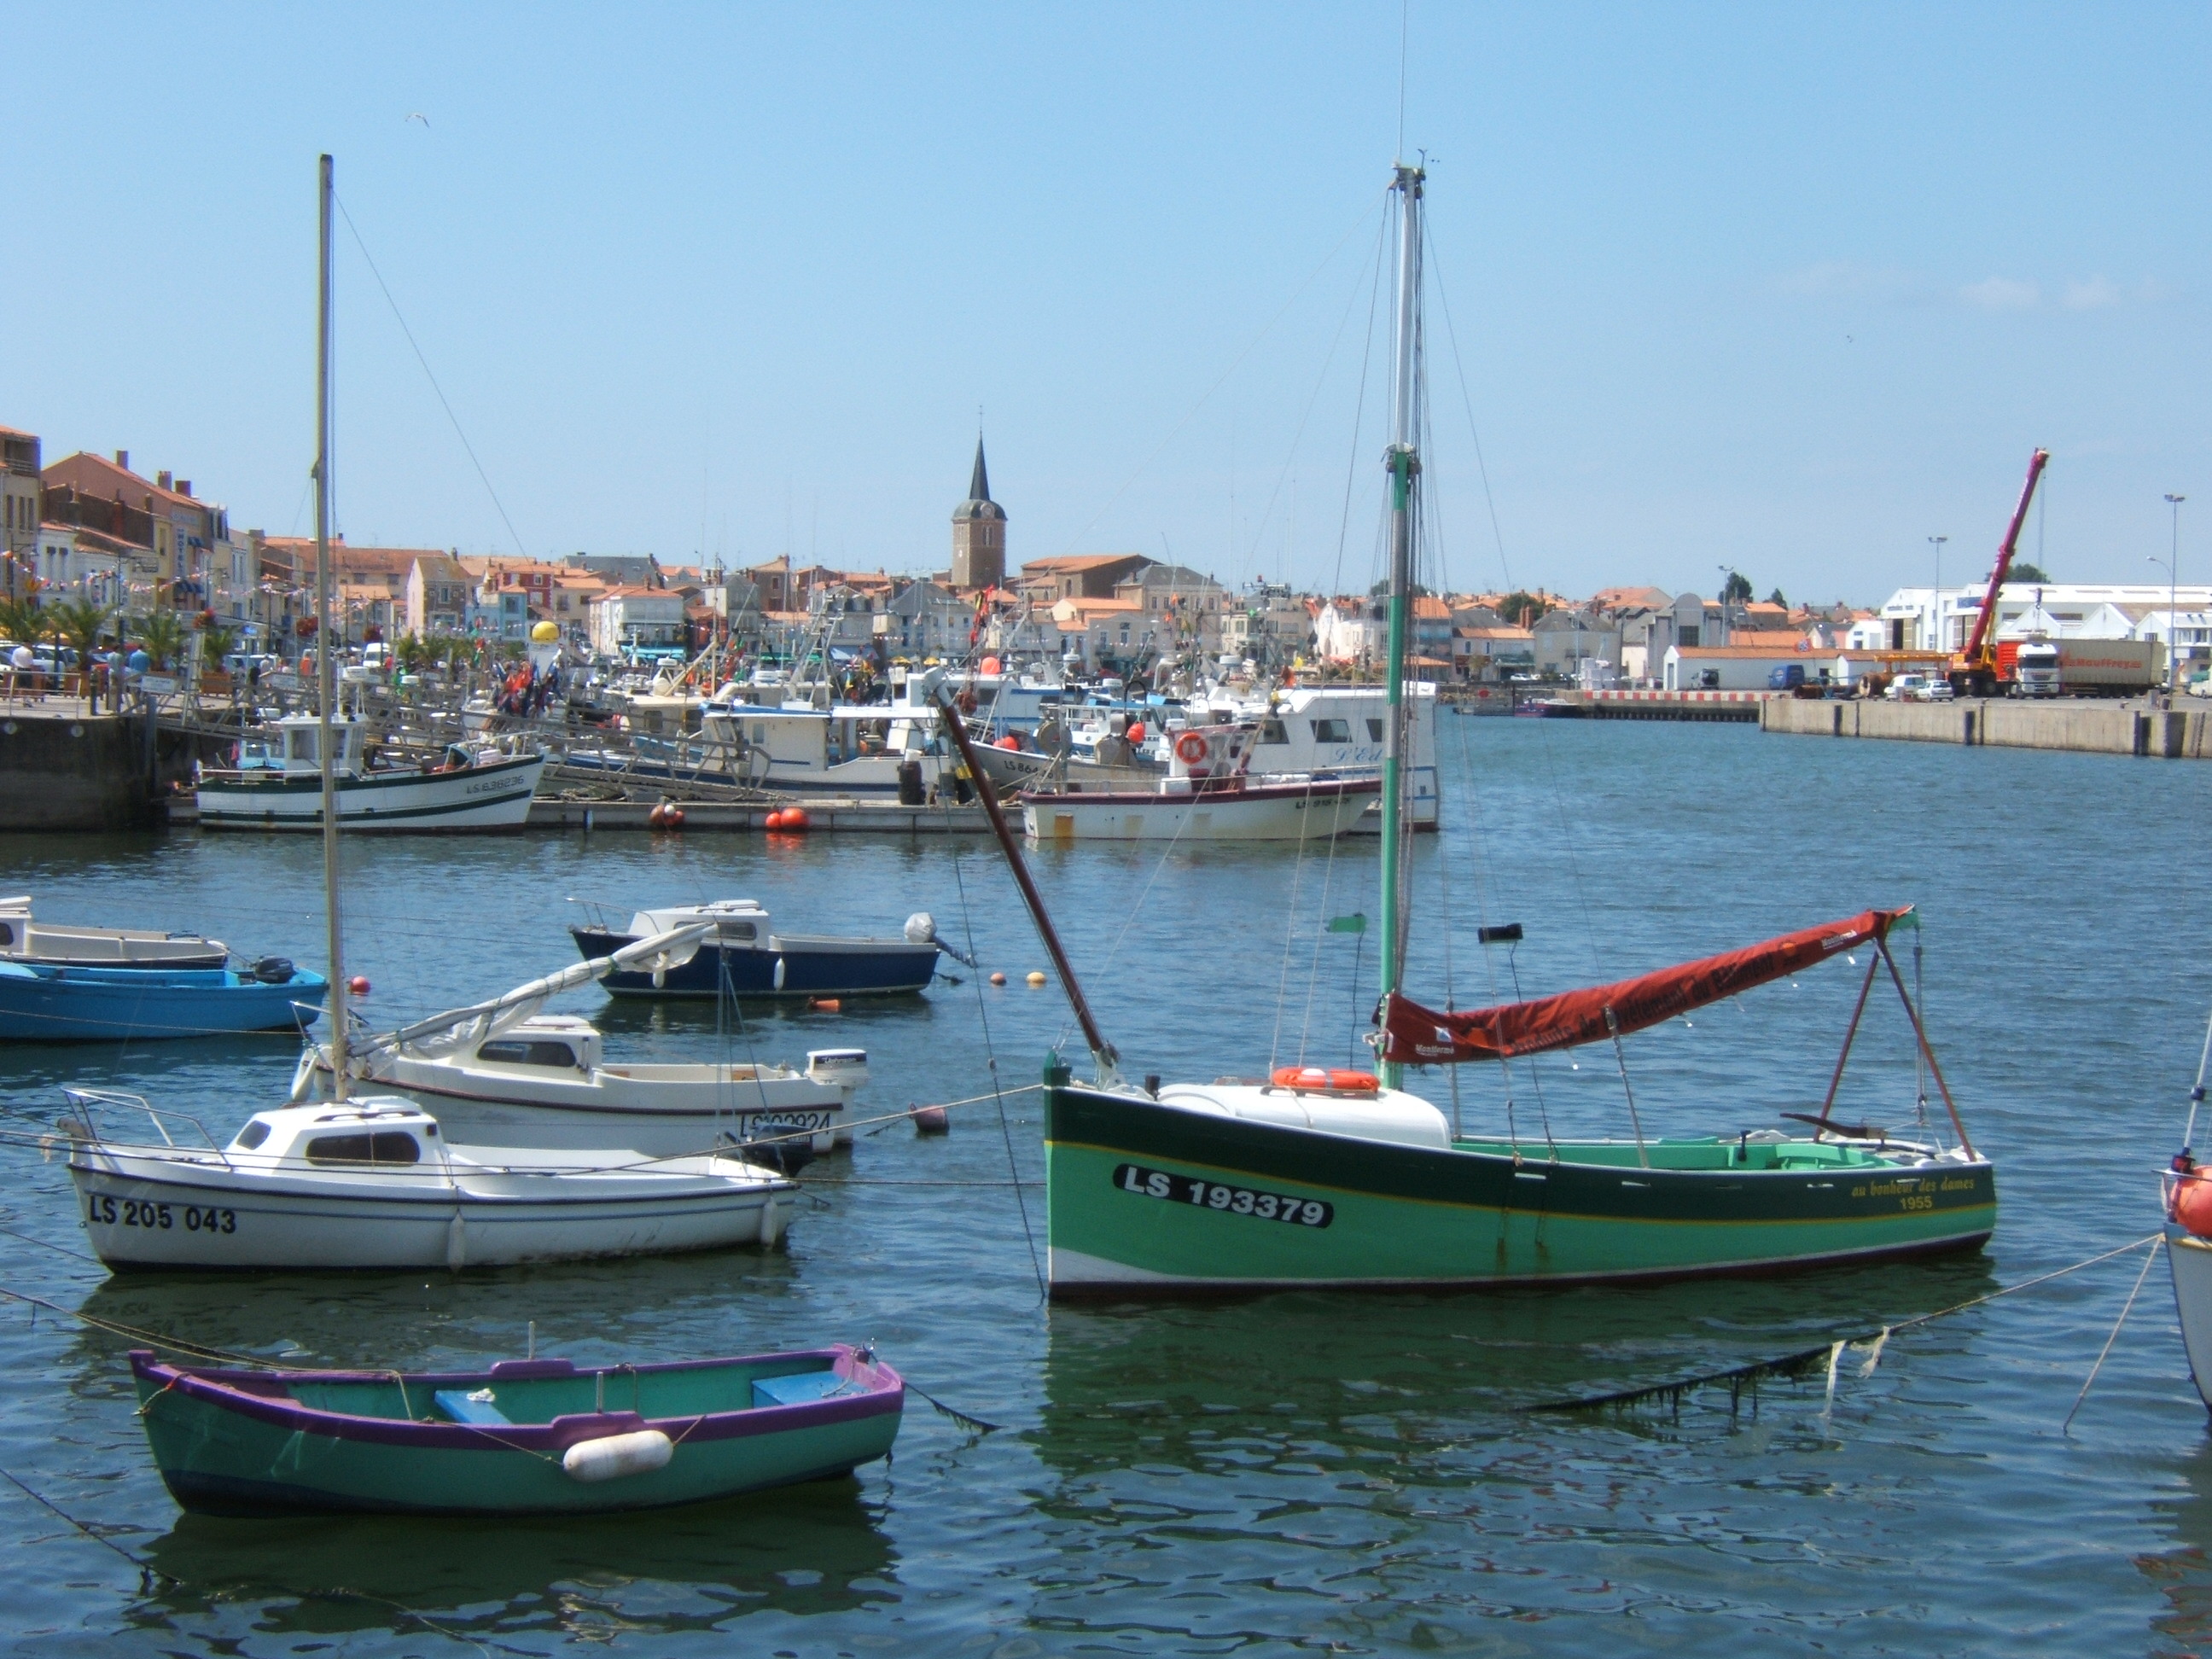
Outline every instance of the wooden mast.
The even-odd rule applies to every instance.
[[[1392,187],[1401,198],[1394,373],[1393,435],[1384,459],[1390,473],[1391,536],[1387,664],[1387,709],[1382,798],[1380,998],[1384,1007],[1398,988],[1404,954],[1403,798],[1407,727],[1403,703],[1415,519],[1415,480],[1419,472],[1417,358],[1419,346],[1420,207],[1424,170],[1399,163]],[[1403,1070],[1398,1061],[1383,1060],[1381,1079],[1387,1087],[1399,1087]]]
[[[1116,1081],[1118,1054],[1099,1029],[1003,813],[992,782],[979,762],[960,714],[939,685],[930,694],[941,714],[945,728],[978,792],[991,825],[1093,1056],[1098,1082],[1104,1085]]]

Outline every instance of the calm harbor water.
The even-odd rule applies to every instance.
[[[5,1486],[3,1637],[17,1650],[252,1655],[625,1652],[836,1654],[1590,1653],[1603,1644],[1709,1653],[2185,1654],[2212,1642],[2212,1448],[2158,1268],[2069,1437],[2059,1427],[2139,1265],[2133,1257],[1899,1335],[1870,1378],[1846,1370],[1825,1414],[1821,1377],[1603,1415],[1529,1415],[1531,1404],[1709,1371],[1946,1307],[2152,1231],[2157,1165],[2173,1150],[2212,987],[2202,825],[2212,769],[2099,757],[1768,738],[1745,728],[1445,720],[1448,832],[1424,842],[1412,988],[1470,1003],[1628,974],[1883,902],[1922,906],[1930,1030],[1976,1141],[1999,1160],[2002,1221],[1985,1257],[1739,1284],[1437,1297],[1277,1296],[1221,1305],[1047,1310],[1038,1294],[1041,1165],[1035,1092],[958,1107],[943,1140],[893,1127],[827,1161],[785,1248],[665,1261],[452,1274],[112,1279],[86,1260],[64,1173],[19,1147],[0,1223],[0,1283],[113,1320],[298,1363],[431,1366],[539,1350],[591,1360],[659,1358],[869,1338],[921,1387],[1002,1429],[976,1436],[915,1400],[895,1459],[852,1480],[696,1510],[580,1523],[231,1522],[179,1516],[149,1464],[118,1339],[0,1308],[0,1467],[151,1569],[141,1570]],[[601,1013],[611,1054],[799,1059],[807,1047],[865,1043],[874,1070],[864,1110],[1023,1090],[1054,1041],[1076,1048],[1059,994],[1020,983],[1043,959],[993,850],[973,842],[579,836],[349,846],[348,947],[380,1024],[491,994],[570,961],[571,896],[613,906],[746,894],[810,929],[889,932],[920,908],[1014,982],[939,984],[922,1000],[820,1015],[750,1009],[740,1030],[701,1011],[608,1006],[594,988],[562,1006]],[[1342,1064],[1372,996],[1373,939],[1318,925],[1375,906],[1371,850],[1064,848],[1036,860],[1075,961],[1131,1073],[1212,1077],[1302,1057]],[[0,842],[0,890],[33,892],[50,918],[191,927],[320,967],[319,850],[311,841],[170,836]],[[1841,963],[1632,1040],[1627,1061],[1645,1124],[1678,1133],[1763,1128],[1820,1098],[1857,983]],[[50,1121],[69,1082],[134,1090],[228,1129],[284,1091],[294,1050],[268,1042],[0,1051],[0,1108],[19,1130]],[[1594,1051],[1515,1080],[1516,1121],[1625,1133],[1612,1056]],[[1909,1122],[1914,1072],[1893,1000],[1869,1016],[1838,1115]],[[1504,1122],[1496,1073],[1421,1085],[1474,1129]],[[1524,923],[1516,957],[1474,946],[1478,921]]]

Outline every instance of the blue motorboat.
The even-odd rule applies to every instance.
[[[601,982],[614,995],[689,998],[732,994],[741,997],[836,998],[919,993],[933,980],[942,946],[927,913],[910,917],[897,938],[838,937],[778,932],[767,911],[755,900],[738,899],[636,912],[625,931],[599,922],[569,928],[583,957],[595,961],[640,939],[703,921],[715,924],[690,961],[658,975],[629,971],[610,973]]]
[[[326,979],[279,959],[267,959],[248,969],[81,968],[0,961],[0,1041],[31,1042],[156,1040],[296,1030],[316,1018],[329,989]]]

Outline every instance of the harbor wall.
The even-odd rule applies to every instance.
[[[1775,698],[1759,706],[1761,731],[1790,734],[2021,747],[2167,758],[2212,758],[2212,708],[2163,710],[2136,704],[2075,700],[2036,701],[1969,699],[1947,703],[1893,702],[1871,699],[1820,701]]]
[[[131,716],[36,714],[10,709],[0,714],[0,830],[59,832],[124,829],[148,823],[154,817],[145,761],[143,721]]]

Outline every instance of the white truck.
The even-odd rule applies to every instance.
[[[2161,684],[2165,677],[2164,645],[2157,641],[2032,638],[2016,642],[2002,642],[1997,653],[2000,681],[2010,680],[2022,697],[2081,696],[2126,696],[2138,695]]]

